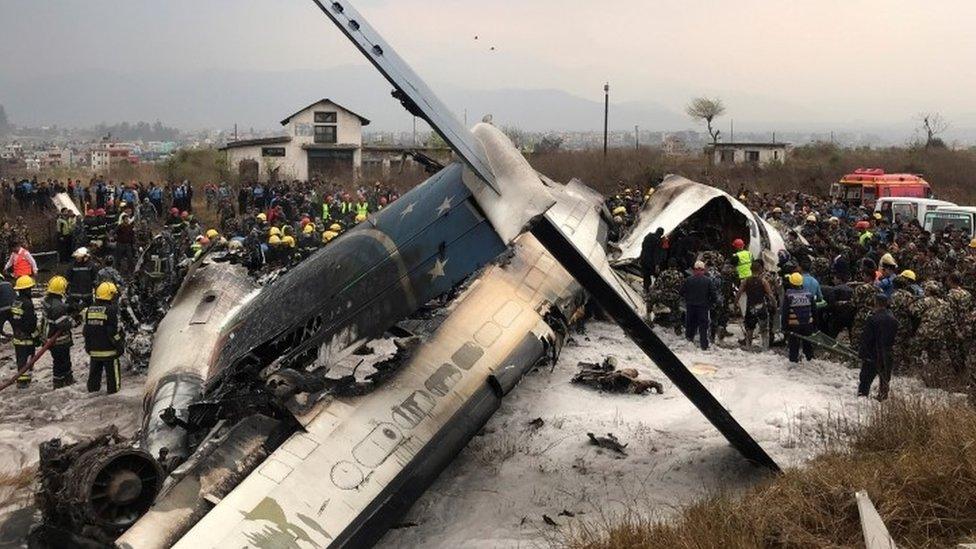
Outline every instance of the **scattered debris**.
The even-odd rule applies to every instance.
[[[615,435],[608,432],[606,437],[600,436],[596,436],[592,433],[586,433],[591,443],[591,444],[610,450],[623,456],[627,456],[625,449],[628,444],[621,444]]]
[[[618,370],[616,358],[610,355],[600,364],[582,362],[578,363],[580,370],[573,378],[571,382],[588,385],[602,391],[620,393],[643,394],[650,390],[654,390],[659,394],[663,394],[663,385],[657,381],[645,379],[639,379],[639,374],[636,369],[628,368]]]
[[[572,518],[576,516],[576,513],[564,509],[557,515],[559,516],[563,516],[567,517]]]
[[[411,521],[406,521],[394,525],[389,528],[392,530],[396,530],[417,527],[415,526],[419,526],[419,523]]]
[[[542,516],[543,520],[546,524],[554,527],[558,527],[559,525],[552,518],[547,515],[543,514]]]
[[[528,426],[532,427],[534,429],[538,429],[542,427],[545,423],[543,419],[540,417],[538,417],[528,422]]]

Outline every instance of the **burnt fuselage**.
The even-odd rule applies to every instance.
[[[505,250],[504,244],[478,210],[461,178],[461,165],[451,165],[325,247],[267,287],[240,309],[222,332],[210,367],[211,388],[248,365],[262,367],[278,359],[286,366],[317,359],[327,365],[372,338],[380,336],[396,322],[446,292]]]

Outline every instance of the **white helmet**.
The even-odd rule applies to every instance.
[[[81,247],[72,252],[72,257],[76,259],[80,259],[89,256],[89,251],[87,247]]]

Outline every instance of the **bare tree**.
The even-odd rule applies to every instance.
[[[708,133],[711,139],[713,144],[717,143],[721,132],[717,129],[713,129],[712,124],[713,120],[725,113],[725,107],[721,99],[715,98],[699,97],[692,100],[686,108],[686,112],[692,119],[705,121]]]
[[[925,134],[925,149],[936,147],[945,147],[945,143],[940,136],[948,129],[949,125],[948,121],[940,114],[936,112],[931,112],[927,113],[920,113],[917,117],[919,124],[918,132],[919,131]]]

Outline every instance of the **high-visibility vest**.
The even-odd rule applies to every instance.
[[[29,253],[25,248],[21,247],[15,253],[14,262],[13,260],[12,269],[15,277],[28,276],[32,276],[35,274],[31,263],[28,258]]]
[[[736,261],[736,270],[740,280],[751,277],[752,275],[751,267],[753,260],[752,254],[747,250],[740,250],[734,254]]]
[[[73,231],[75,222],[73,218],[65,218],[59,217],[57,220],[57,226],[59,235],[64,236],[70,236]]]
[[[326,220],[330,219],[330,207],[328,203],[324,202],[323,201],[322,208],[322,220]]]
[[[865,231],[864,233],[860,235],[859,239],[859,243],[861,246],[865,246],[868,241],[874,237],[873,233],[869,231]]]
[[[359,215],[368,216],[369,210],[367,202],[363,201],[356,204],[356,214]]]

